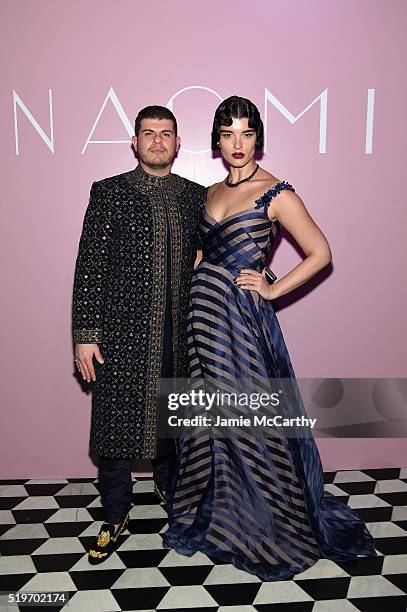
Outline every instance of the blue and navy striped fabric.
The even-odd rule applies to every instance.
[[[331,494],[323,491],[323,471],[317,447],[312,436],[300,437],[259,436],[243,430],[236,436],[215,438],[202,428],[178,441],[178,465],[168,500],[169,527],[164,536],[164,544],[188,556],[197,551],[222,559],[267,581],[285,579],[308,568],[321,556],[340,562],[361,555],[375,556],[372,537],[355,512]],[[210,381],[221,390],[228,391],[245,388],[245,382],[249,379],[265,390],[272,379],[281,378],[296,380],[288,352],[271,302],[261,298],[257,292],[239,289],[233,281],[240,268],[263,269],[280,228],[278,222],[268,220],[267,206],[282,190],[294,188],[284,181],[273,188],[251,208],[231,215],[217,223],[203,208],[200,224],[204,256],[193,277],[188,325],[188,344],[191,380]],[[295,400],[285,407],[286,415],[306,414],[299,392]]]

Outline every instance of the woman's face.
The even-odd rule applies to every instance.
[[[221,152],[223,157],[231,166],[238,167],[243,167],[255,157],[256,133],[254,129],[249,127],[247,118],[233,118],[232,125],[228,126],[220,125],[220,136],[219,143]]]

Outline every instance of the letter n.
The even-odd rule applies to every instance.
[[[13,92],[14,123],[15,131],[15,135],[16,155],[19,155],[19,142],[18,129],[17,106],[21,109],[42,139],[51,151],[54,154],[54,140],[53,123],[52,100],[52,90],[49,88],[49,110],[50,132],[50,136],[49,138],[24,103],[14,89]]]

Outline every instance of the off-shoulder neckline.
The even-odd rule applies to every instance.
[[[203,212],[212,220],[218,225],[231,218],[237,215],[242,214],[249,213],[258,209],[254,205],[267,195],[279,185],[288,185],[288,181],[279,181],[267,190],[260,196],[254,200],[254,204],[250,206],[230,214],[218,221],[213,216],[208,213],[206,209],[206,205],[207,199],[205,201],[203,205]],[[276,220],[269,220],[270,222],[274,222]]]

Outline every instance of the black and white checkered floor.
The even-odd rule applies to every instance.
[[[72,479],[48,481],[32,480],[0,481],[0,591],[70,591],[71,600],[66,609],[107,612],[119,610],[167,611],[198,610],[202,612],[352,612],[405,612],[407,600],[407,468],[391,469],[325,472],[326,488],[359,512],[375,539],[378,558],[362,558],[338,565],[325,559],[319,560],[315,565],[292,580],[266,583],[253,576],[198,553],[188,559],[162,547],[161,533],[166,530],[166,515],[152,491],[152,481],[148,478],[137,480],[134,485],[134,504],[128,529],[123,535],[120,547],[106,562],[94,568],[88,564],[85,552],[100,528],[102,516],[96,481],[92,479]]]

